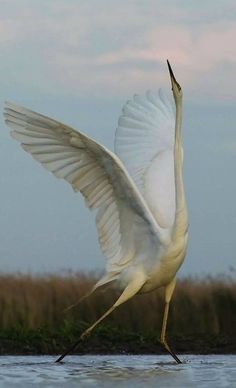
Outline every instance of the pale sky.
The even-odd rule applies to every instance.
[[[236,184],[235,180],[236,156],[236,1],[148,0],[144,1],[76,0],[0,0],[0,106],[7,99],[67,123],[81,130],[112,149],[115,130],[122,106],[135,93],[143,94],[147,89],[157,90],[161,87],[170,92],[170,86],[166,63],[169,58],[184,93],[184,109],[183,138],[185,153],[185,180],[190,220],[189,249],[180,274],[230,273],[230,268],[236,266]],[[94,215],[86,208],[80,195],[74,193],[67,183],[56,179],[26,154],[10,136],[9,131],[1,118],[0,149],[0,185],[1,189],[0,226],[1,234],[0,254],[2,271],[60,271],[66,269],[81,270],[102,269],[106,263],[99,249],[94,222]]]

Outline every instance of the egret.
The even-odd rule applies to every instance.
[[[169,306],[176,283],[176,274],[185,258],[188,234],[188,219],[183,180],[183,150],[181,140],[182,102],[182,90],[175,77],[169,62],[167,61],[175,105],[175,114],[169,100],[160,90],[158,94],[148,90],[144,96],[136,95],[126,103],[119,119],[115,137],[115,154],[83,133],[52,119],[7,101],[4,112],[6,123],[12,130],[10,135],[21,143],[22,148],[56,176],[69,182],[75,191],[80,191],[90,209],[96,209],[96,225],[101,249],[107,260],[106,271],[104,275],[94,286],[90,293],[107,284],[114,284],[120,289],[120,296],[116,301],[96,322],[83,332],[78,341],[56,360],[60,361],[80,343],[99,323],[119,306],[137,294],[144,293],[163,287],[165,291],[165,305],[160,342],[177,363],[181,362],[167,343],[166,332]]]

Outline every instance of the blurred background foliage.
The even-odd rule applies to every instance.
[[[119,291],[109,288],[96,292],[76,307],[66,312],[65,309],[90,290],[98,278],[98,273],[69,273],[62,275],[47,275],[37,276],[18,274],[0,276],[0,354],[13,353],[21,354],[30,353],[57,353],[64,350],[71,342],[77,339],[80,333],[104,313],[114,302],[119,295]],[[172,300],[168,325],[168,332],[169,341],[178,352],[219,353],[236,353],[236,281],[233,271],[231,276],[225,276],[197,278],[184,278],[179,280]],[[94,333],[77,349],[78,353],[105,353],[109,352],[158,353],[162,352],[158,339],[160,335],[164,307],[163,290],[157,290],[148,294],[138,295],[120,307],[95,329]]]

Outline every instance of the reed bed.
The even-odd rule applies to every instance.
[[[66,312],[66,308],[78,300],[89,291],[98,278],[97,274],[70,273],[63,275],[50,275],[36,276],[19,274],[11,275],[0,275],[0,353],[23,352],[39,353],[43,352],[50,353],[60,351],[60,345],[63,349],[72,341],[87,327],[105,312],[114,302],[119,295],[117,291],[112,289],[97,292],[86,299],[78,306]],[[172,301],[169,318],[168,329],[168,335],[180,351],[197,351],[207,352],[207,349],[216,352],[219,348],[232,353],[236,352],[236,282],[234,278],[219,276],[215,278],[208,277],[202,278],[185,278],[179,280]],[[85,346],[84,351],[95,351],[99,352],[113,349],[128,349],[128,351],[143,352],[158,352],[158,338],[160,334],[164,306],[163,291],[159,290],[143,295],[138,295],[120,307],[107,318],[95,331],[94,339]]]

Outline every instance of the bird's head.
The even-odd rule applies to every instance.
[[[176,79],[173,72],[169,62],[167,59],[167,63],[169,71],[171,82],[173,94],[175,101],[181,99],[182,97],[182,91],[181,87],[176,80]]]

